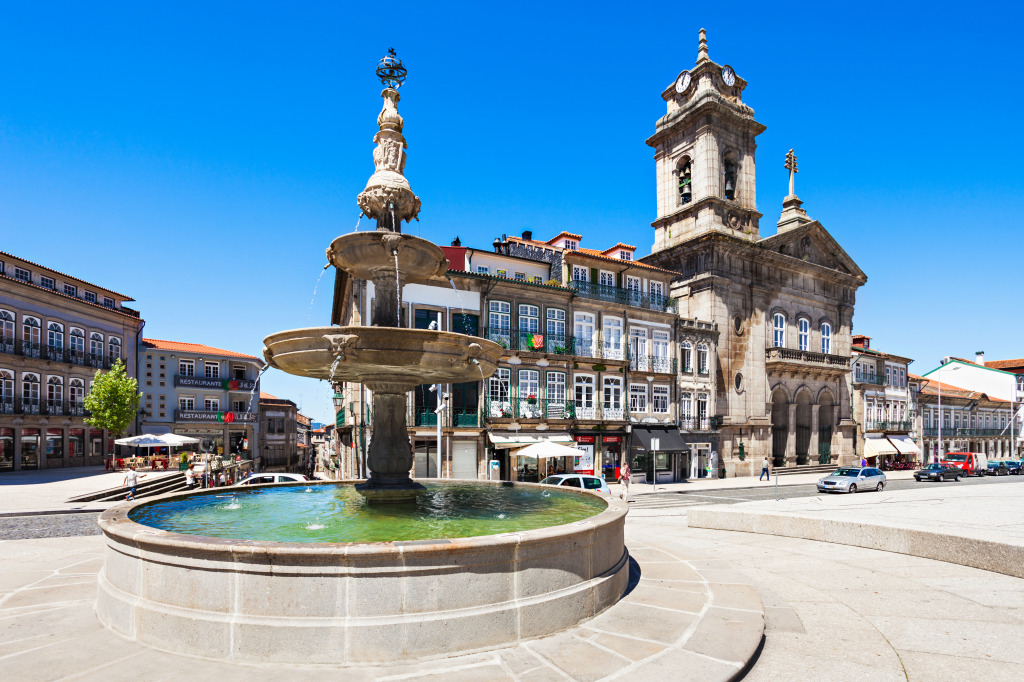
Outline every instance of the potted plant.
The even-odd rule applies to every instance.
[[[527,397],[527,403],[530,405],[536,405],[537,401],[537,399],[536,395],[531,393]]]

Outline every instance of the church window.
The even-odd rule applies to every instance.
[[[800,318],[798,321],[798,338],[799,350],[804,351],[809,351],[809,321],[805,318]]]
[[[785,328],[786,322],[785,315],[781,313],[775,313],[773,317],[773,347],[785,347]]]
[[[692,201],[692,180],[691,163],[687,158],[680,167],[678,171],[678,182],[679,202],[681,206]]]
[[[734,155],[730,152],[724,157],[724,198],[731,200],[735,200],[737,181],[737,166]]]
[[[825,322],[821,326],[821,352],[828,355],[831,351],[831,339],[832,331],[830,323]]]

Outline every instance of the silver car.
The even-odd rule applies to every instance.
[[[572,487],[584,489],[611,495],[611,491],[604,480],[596,476],[576,474],[556,474],[547,477],[539,482],[542,484]]]
[[[817,488],[819,492],[845,492],[854,493],[860,490],[867,490],[882,491],[886,482],[885,474],[876,468],[866,467],[843,467],[838,469],[830,475],[817,481]]]

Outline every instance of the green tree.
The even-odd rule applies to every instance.
[[[107,373],[96,372],[93,385],[85,400],[84,407],[92,414],[84,420],[89,425],[99,428],[105,428],[117,439],[131,423],[138,411],[142,395],[138,390],[138,381],[128,376],[125,365],[119,358]]]

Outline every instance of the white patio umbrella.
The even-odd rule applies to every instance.
[[[518,457],[527,457],[539,459],[562,457],[575,457],[581,453],[577,449],[556,443],[544,441],[527,446],[515,452]]]
[[[166,434],[144,434],[115,440],[115,444],[146,448],[175,446],[198,443],[200,439],[181,435],[168,433]]]

